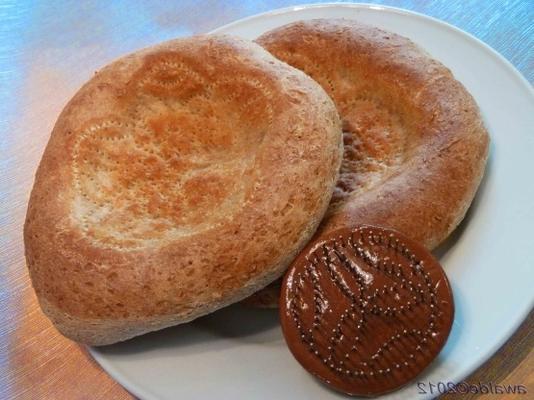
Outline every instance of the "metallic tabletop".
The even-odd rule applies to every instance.
[[[303,1],[200,1],[71,1],[0,0],[0,399],[7,398],[129,398],[128,394],[99,368],[82,347],[61,337],[39,310],[26,271],[22,238],[22,226],[35,170],[56,118],[66,102],[97,69],[122,54],[172,38],[206,32],[234,20],[273,9],[307,3]],[[449,0],[439,1],[417,0],[373,2],[417,11],[448,22],[472,34],[488,44],[504,56],[532,83],[534,79],[534,6],[533,0]]]

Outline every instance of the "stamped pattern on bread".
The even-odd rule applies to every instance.
[[[203,90],[204,85],[206,82],[204,78],[190,66],[174,54],[171,53],[159,56],[157,61],[150,63],[146,63],[145,68],[142,69],[138,75],[136,81],[137,86],[155,96],[160,95],[167,97],[174,96],[185,97],[188,95],[193,95]]]
[[[81,222],[84,234],[106,247],[135,248],[146,244],[201,232],[232,217],[243,205],[245,188],[249,184],[256,153],[273,118],[270,89],[256,77],[239,76],[208,80],[173,53],[155,59],[150,59],[133,80],[135,95],[128,105],[129,112],[125,122],[114,116],[92,123],[78,136],[73,153],[73,171],[75,178],[76,199],[73,203],[73,217]],[[217,100],[218,108],[211,107],[210,98]],[[198,206],[205,210],[202,215],[196,212]],[[244,134],[236,134],[235,130],[241,130]]]

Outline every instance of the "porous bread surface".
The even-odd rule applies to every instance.
[[[392,228],[421,243],[429,249],[433,249],[450,234],[463,218],[473,198],[482,177],[487,159],[489,138],[473,98],[447,68],[431,57],[407,38],[354,21],[339,19],[324,19],[295,22],[270,31],[255,40],[278,58],[303,71],[320,83],[334,101],[343,123],[344,153],[340,176],[329,209],[315,237],[334,229],[365,223]],[[278,288],[271,287],[261,293],[260,305],[265,307],[267,298],[273,299],[271,306],[276,306]]]
[[[278,277],[315,231],[330,201],[342,156],[341,124],[334,105],[322,88],[305,74],[275,59],[258,45],[228,36],[200,36],[172,41],[121,58],[98,72],[70,101],[58,119],[38,169],[29,204],[24,231],[28,269],[41,306],[62,333],[78,341],[94,345],[106,344],[190,320],[245,297]]]

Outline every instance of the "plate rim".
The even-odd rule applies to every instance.
[[[534,96],[534,88],[526,78],[511,62],[495,49],[483,41],[472,34],[461,29],[452,24],[432,16],[415,11],[393,6],[379,4],[354,2],[352,3],[343,3],[328,2],[324,3],[311,3],[300,5],[284,7],[252,15],[227,23],[208,32],[205,34],[224,34],[222,31],[261,17],[274,16],[285,14],[291,12],[297,12],[304,9],[337,8],[347,8],[352,9],[363,8],[378,11],[386,11],[396,14],[414,17],[425,20],[429,20],[446,28],[451,29],[459,34],[467,37],[475,42],[491,53],[508,66],[525,87],[530,91],[532,96]]]
[[[340,3],[328,2],[326,3],[313,3],[284,7],[266,11],[235,20],[214,29],[204,34],[225,34],[224,31],[260,18],[271,17],[311,9],[345,8],[350,9],[363,9],[387,12],[428,21],[450,30],[468,40],[473,42],[499,61],[520,85],[531,97],[531,101],[534,101],[534,88],[522,73],[507,59],[495,49],[472,34],[461,29],[443,20],[419,12],[397,7],[379,4],[365,3]],[[534,309],[534,296],[531,296],[530,301],[525,303],[524,307],[505,332],[486,353],[478,358],[468,369],[461,373],[451,372],[447,378],[453,382],[460,382],[477,370],[493,356],[513,335]],[[142,386],[127,378],[111,362],[94,347],[86,346],[90,354],[104,370],[118,383],[135,396],[144,399],[159,399],[159,397]],[[427,397],[423,394],[421,400]]]

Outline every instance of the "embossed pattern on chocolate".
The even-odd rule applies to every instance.
[[[354,395],[378,395],[398,388],[418,375],[437,355],[445,343],[451,328],[454,310],[451,290],[446,277],[438,262],[420,245],[394,231],[370,226],[361,226],[351,230],[344,229],[333,232],[328,236],[308,246],[292,265],[283,283],[280,311],[283,330],[290,349],[298,361],[310,372],[338,390]]]

